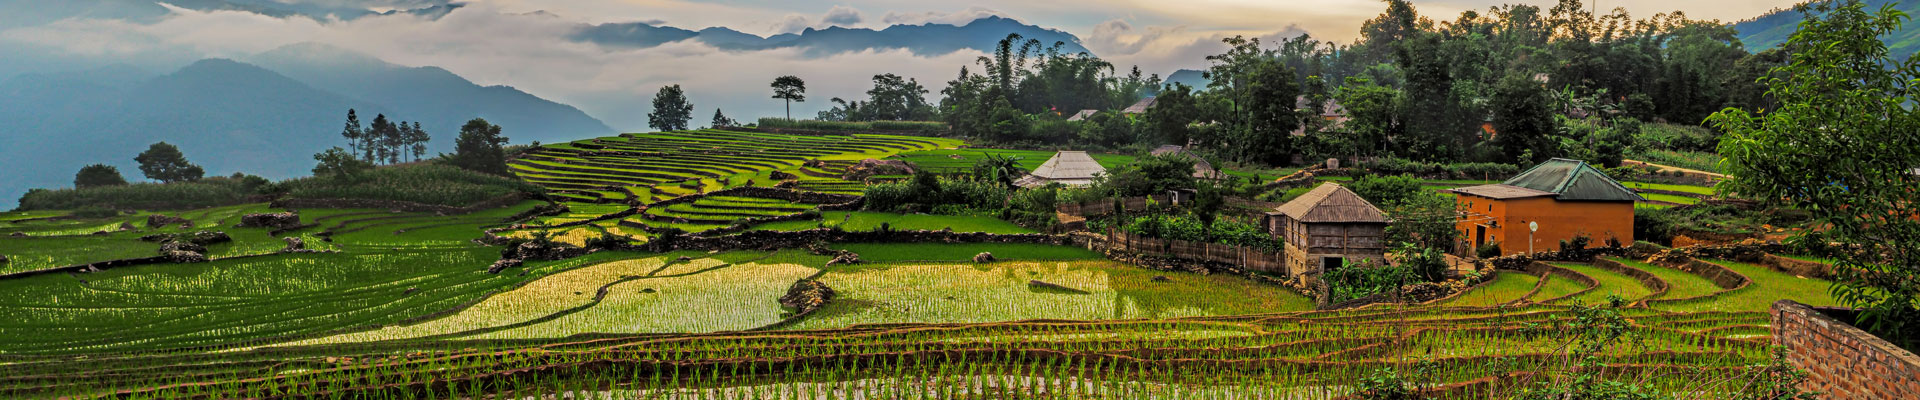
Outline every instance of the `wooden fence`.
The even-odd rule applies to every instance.
[[[1140,254],[1237,265],[1248,270],[1279,275],[1293,276],[1305,271],[1288,271],[1284,253],[1244,246],[1152,238],[1128,234],[1124,232],[1114,232],[1105,236],[1094,235],[1105,239],[1089,241],[1088,245],[1095,250],[1125,251]]]
[[[1112,214],[1117,211],[1113,199],[1103,199],[1094,201],[1081,203],[1059,203],[1056,207],[1056,211],[1063,214],[1074,216],[1095,216]],[[1155,196],[1132,197],[1122,198],[1119,204],[1127,210],[1145,210],[1149,204],[1148,200],[1152,200],[1152,204],[1164,205],[1173,205],[1173,198],[1168,195],[1153,195]]]

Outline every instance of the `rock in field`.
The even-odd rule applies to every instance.
[[[280,251],[284,253],[291,252],[300,252],[306,249],[304,244],[304,240],[298,237],[286,237],[282,239],[288,244],[285,248]]]
[[[503,259],[495,262],[487,271],[492,274],[497,274],[506,269],[521,266],[524,261],[520,259]]]
[[[978,263],[989,263],[995,261],[995,257],[989,252],[982,252],[973,257],[973,262]]]
[[[243,228],[288,228],[300,225],[300,218],[297,212],[290,212],[272,213],[261,213],[247,214],[242,216],[240,224],[235,227]]]
[[[189,221],[183,218],[169,216],[158,214],[148,216],[147,225],[150,228],[157,228],[184,223],[188,223]]]

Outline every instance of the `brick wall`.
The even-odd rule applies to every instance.
[[[1883,400],[1920,398],[1920,357],[1808,306],[1788,300],[1782,300],[1771,306],[1773,344],[1786,347],[1788,361],[1809,373],[1808,379],[1801,389],[1823,392],[1825,398],[1844,399],[1876,399]]]

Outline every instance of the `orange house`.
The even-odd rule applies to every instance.
[[[1592,239],[1589,246],[1604,246],[1609,239],[1616,239],[1624,245],[1634,241],[1634,203],[1644,198],[1582,161],[1556,158],[1535,166],[1503,183],[1454,189],[1460,214],[1456,227],[1471,251],[1489,243],[1499,243],[1502,255],[1557,250],[1561,241],[1584,235]],[[1530,231],[1530,224],[1537,224],[1538,231]]]

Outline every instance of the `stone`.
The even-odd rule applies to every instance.
[[[298,226],[300,223],[300,218],[297,212],[288,211],[290,212],[272,213],[255,213],[243,215],[240,223],[235,227],[244,228],[289,228]]]
[[[285,248],[280,251],[282,252],[297,252],[305,249],[304,240],[298,237],[286,237],[282,239],[287,243]]]
[[[163,254],[170,262],[179,263],[198,263],[208,261],[207,257],[202,253],[185,251],[171,251]]]
[[[973,262],[978,263],[989,263],[995,261],[995,257],[989,252],[981,252],[973,257]]]
[[[147,222],[147,226],[150,228],[157,228],[184,223],[189,222],[189,221],[183,218],[175,217],[159,214],[149,215]]]
[[[9,235],[11,237],[27,237],[28,235],[22,232],[14,232]]]
[[[515,258],[511,259],[502,259],[497,261],[489,267],[488,272],[491,274],[497,274],[506,269],[511,268],[518,267],[523,264],[523,260]]]
[[[119,230],[124,231],[129,231],[137,229],[134,225],[129,222],[123,222],[118,228]]]

